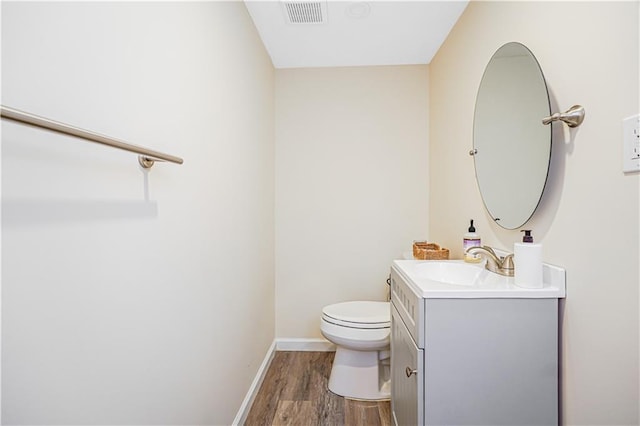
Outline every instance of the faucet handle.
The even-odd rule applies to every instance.
[[[499,258],[493,249],[489,246],[483,246],[481,247],[490,253],[497,259],[499,259]]]
[[[514,256],[513,254],[509,254],[502,259],[502,264],[501,268],[504,269],[511,269],[511,270],[515,269],[513,258]]]

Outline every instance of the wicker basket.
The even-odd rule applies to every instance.
[[[445,248],[441,248],[438,244],[434,243],[430,243],[425,241],[415,241],[413,244],[413,255],[414,259],[425,260],[444,260],[449,259],[449,250]]]

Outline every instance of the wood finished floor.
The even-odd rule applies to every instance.
[[[381,426],[391,425],[390,401],[372,402],[349,400],[331,393],[327,388],[334,352],[300,352],[280,351],[275,354],[271,364],[267,371],[264,381],[255,399],[245,422],[245,426],[266,425],[285,425],[308,426],[316,425]]]

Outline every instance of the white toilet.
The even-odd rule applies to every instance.
[[[325,306],[322,311],[321,328],[322,334],[337,347],[329,382],[329,390],[338,395],[353,399],[368,400],[384,400],[390,398],[390,302],[352,301]]]

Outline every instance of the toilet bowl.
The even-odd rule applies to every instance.
[[[366,400],[384,400],[390,398],[390,306],[389,302],[353,301],[325,306],[322,311],[321,330],[323,336],[337,346],[328,386],[330,391],[346,398]]]

